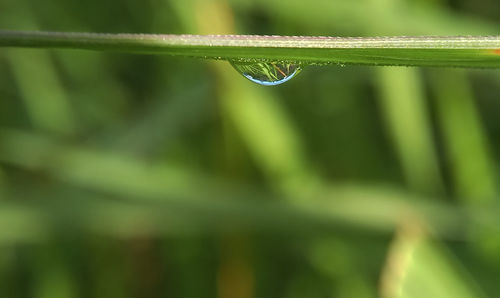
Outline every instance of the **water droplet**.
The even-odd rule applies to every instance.
[[[298,64],[279,62],[247,62],[231,61],[232,66],[245,77],[251,81],[261,85],[270,86],[278,85],[288,81],[298,74],[301,70],[301,68]]]

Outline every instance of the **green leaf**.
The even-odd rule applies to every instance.
[[[42,32],[0,31],[0,47],[69,48],[151,54],[166,54],[218,59],[248,61],[287,61],[308,64],[318,64],[337,63],[371,65],[434,66],[473,67],[486,67],[493,68],[500,67],[500,36],[410,37],[371,37],[363,38],[325,37],[218,35],[164,35],[142,34],[110,34]]]

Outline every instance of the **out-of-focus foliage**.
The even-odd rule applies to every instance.
[[[500,156],[499,71],[486,70],[354,67],[308,67],[294,80],[276,87],[257,86],[241,77],[227,62],[165,57],[59,50],[1,49],[0,60],[0,297],[240,297],[386,297],[498,297],[500,266],[500,234],[497,160]],[[271,1],[267,0],[64,1],[0,0],[0,28],[9,29],[98,32],[365,36],[384,35],[485,35],[498,33],[500,5],[494,1],[370,0]]]

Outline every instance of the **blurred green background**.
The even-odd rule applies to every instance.
[[[500,297],[500,229],[497,160],[500,156],[500,72],[493,70],[470,70],[348,66],[308,67],[294,80],[277,87],[260,87],[244,79],[226,62],[163,56],[148,56],[68,50],[0,49],[0,297],[74,298],[79,297],[195,297],[243,298],[260,297],[386,297]],[[193,34],[253,34],[359,36],[390,35],[493,35],[499,33],[500,2],[492,0],[312,0],[218,0],[70,1],[0,0],[0,28],[25,30]]]

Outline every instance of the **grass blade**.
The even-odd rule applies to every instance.
[[[76,33],[15,31],[0,30],[0,47],[67,48],[153,54],[166,54],[219,59],[268,60],[283,60],[304,63],[338,63],[372,65],[437,66],[466,67],[500,67],[500,36],[410,37],[370,37],[366,38],[278,36],[220,35],[174,35],[128,34]]]

